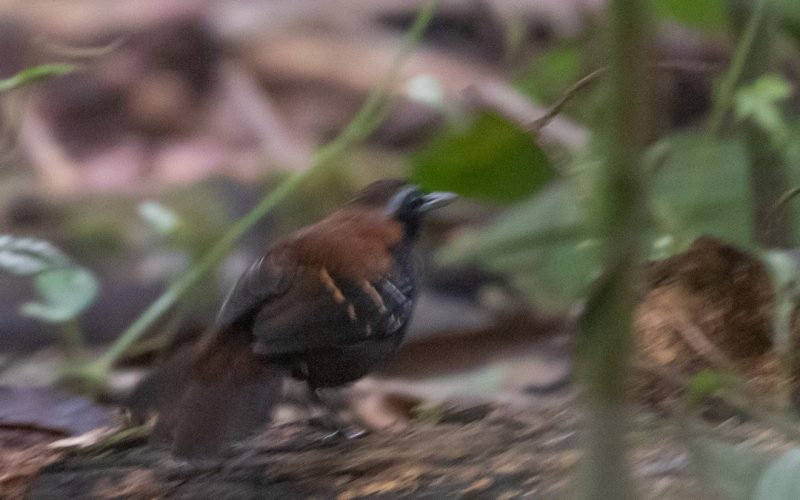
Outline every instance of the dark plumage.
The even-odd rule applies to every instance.
[[[215,454],[224,445],[248,436],[266,422],[273,405],[280,397],[284,374],[306,381],[311,389],[345,385],[380,367],[399,346],[412,313],[416,292],[413,248],[424,213],[450,201],[454,196],[448,193],[423,194],[415,187],[394,179],[372,183],[346,205],[318,223],[306,227],[275,244],[242,275],[221,307],[215,328],[196,345],[179,352],[138,386],[129,400],[133,413],[142,416],[156,410],[158,417],[154,437],[172,443],[175,454],[182,456],[205,456]]]

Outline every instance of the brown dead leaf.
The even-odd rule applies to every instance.
[[[53,434],[44,433],[27,429],[15,429],[11,430],[0,430],[0,498],[24,498],[30,485],[44,467],[55,461],[61,456],[61,452],[49,449],[47,443],[55,438]]]
[[[98,483],[93,496],[94,498],[113,499],[132,498],[153,500],[157,499],[166,498],[167,485],[156,479],[152,470],[148,469],[142,469],[140,470],[134,470],[122,478],[119,482],[113,483],[108,480],[103,480]]]
[[[645,362],[688,378],[703,369],[732,369],[742,374],[748,384],[759,393],[777,395],[786,389],[787,381],[771,349],[771,325],[774,303],[772,287],[766,269],[757,258],[740,249],[711,238],[700,238],[686,251],[664,260],[652,264],[648,270],[649,290],[637,309],[635,325],[638,349]],[[676,385],[649,374],[635,380],[635,392],[638,398],[656,403],[668,401],[681,391]]]
[[[492,479],[488,477],[484,477],[476,481],[471,484],[466,488],[462,490],[461,494],[475,493],[483,491],[491,487],[494,483]]]
[[[421,467],[411,467],[399,471],[395,470],[387,472],[386,476],[391,477],[391,479],[384,479],[363,484],[344,493],[345,497],[356,498],[366,497],[372,495],[383,495],[391,493],[412,492],[418,487],[419,479],[426,471]]]

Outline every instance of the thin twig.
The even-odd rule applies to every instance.
[[[48,40],[46,36],[41,36],[34,39],[34,43],[54,54],[61,56],[73,58],[97,58],[112,53],[124,45],[128,40],[129,36],[121,36],[115,39],[106,45],[96,46],[73,46],[65,43]]]
[[[792,201],[796,196],[800,195],[800,186],[797,186],[784,193],[774,204],[772,210],[774,214],[777,214],[784,210],[791,200]]]
[[[679,334],[695,352],[705,359],[714,367],[723,369],[730,372],[736,372],[736,366],[705,334],[694,322],[690,320],[684,312],[679,310],[674,310],[670,312],[672,321],[675,321],[679,326],[677,330]]]
[[[727,388],[716,392],[718,397],[735,408],[748,414],[752,417],[778,429],[792,439],[800,439],[800,431],[792,421],[763,408],[763,396],[755,391],[736,375],[739,371],[735,363],[729,358],[681,311],[672,311],[671,315],[680,325],[678,332],[695,351],[716,367],[724,371]],[[681,376],[674,371],[668,369],[662,370],[653,370],[649,367],[647,371],[667,380],[672,384],[685,387],[688,382],[680,383]],[[641,365],[636,368],[642,369]]]
[[[547,108],[532,102],[530,98],[510,85],[496,81],[477,82],[465,88],[462,94],[469,109],[486,110],[498,114],[514,124],[522,130],[528,130],[533,119],[543,114]],[[559,152],[565,148],[569,150],[581,150],[588,142],[589,137],[585,128],[562,118],[553,120],[547,128],[532,134],[539,144],[555,160]],[[553,161],[555,167],[559,168],[559,161]]]
[[[544,115],[531,122],[528,126],[528,130],[535,134],[550,123],[556,116],[562,112],[566,104],[577,94],[585,88],[600,78],[606,71],[608,67],[602,67],[591,72],[577,81],[565,91],[562,95],[548,110]],[[703,62],[669,61],[661,61],[650,65],[652,68],[663,71],[678,71],[698,73],[704,73],[716,71],[720,68],[715,65]]]
[[[567,103],[579,92],[597,79],[606,72],[607,68],[603,67],[593,71],[580,79],[567,89],[563,95],[548,110],[544,115],[532,122],[529,126],[529,131],[536,134],[544,127],[550,123],[562,110]]]

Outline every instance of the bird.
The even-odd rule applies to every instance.
[[[427,192],[401,179],[385,179],[371,183],[332,214],[272,244],[243,273],[225,298],[213,327],[194,344],[180,350],[136,386],[126,404],[137,419],[156,418],[152,434],[154,441],[171,445],[173,455],[187,459],[213,457],[232,444],[246,439],[265,427],[273,407],[280,400],[285,376],[305,381],[310,391],[349,384],[380,368],[401,345],[415,305],[420,271],[415,248],[426,213],[450,203],[457,196],[448,192]]]

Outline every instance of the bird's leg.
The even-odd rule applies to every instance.
[[[312,424],[317,425],[329,433],[322,438],[325,440],[329,440],[341,437],[348,439],[356,439],[362,437],[368,433],[367,430],[351,421],[343,419],[337,409],[332,407],[320,394],[320,389],[308,387],[308,394],[310,401],[321,409],[321,413],[311,419]]]

